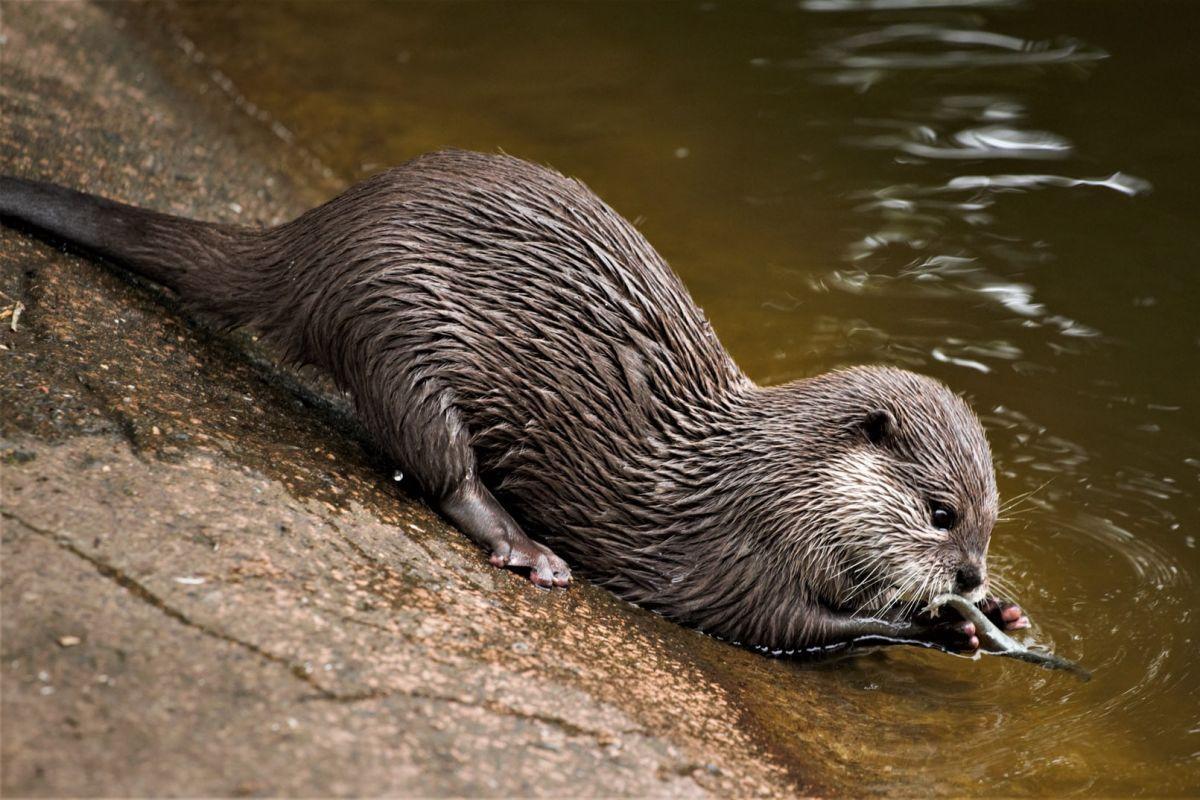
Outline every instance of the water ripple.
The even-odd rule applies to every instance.
[[[824,12],[889,11],[931,9],[998,7],[1018,5],[1020,0],[801,0],[800,7],[805,11]]]
[[[832,72],[817,77],[821,82],[855,86],[862,92],[892,73],[916,70],[955,70],[982,68],[1024,67],[1041,65],[1096,62],[1109,56],[1106,52],[1076,39],[1065,37],[1049,40],[1029,40],[1016,36],[975,29],[949,27],[941,24],[903,23],[850,35],[821,48],[814,57],[787,62],[788,66],[800,68],[832,68]],[[909,50],[887,49],[906,45]]]
[[[989,176],[963,176],[957,177],[940,187],[932,187],[925,190],[930,193],[942,192],[973,191],[996,189],[1032,189],[1047,186],[1068,188],[1081,187],[1107,188],[1131,197],[1151,192],[1152,186],[1150,182],[1138,177],[1120,172],[1116,172],[1105,178],[1073,178],[1057,175],[1035,174],[1005,174]]]
[[[864,146],[878,148],[893,148],[910,155],[922,158],[949,160],[1010,159],[1040,160],[1065,158],[1072,152],[1072,146],[1066,139],[1046,131],[1024,130],[1007,126],[992,125],[965,129],[955,132],[947,141],[927,125],[913,128],[908,136],[880,135],[856,140]]]

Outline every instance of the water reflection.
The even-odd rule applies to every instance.
[[[1058,65],[1101,60],[1107,53],[1078,39],[1032,40],[984,29],[979,18],[963,17],[937,22],[897,22],[880,26],[873,17],[817,48],[816,58],[802,62],[814,81],[848,85],[864,93],[880,80],[902,71],[923,71],[939,77],[925,83],[946,91],[933,94],[918,89],[901,95],[904,105],[888,107],[889,113],[847,121],[846,128],[891,129],[888,133],[854,134],[842,140],[852,148],[893,151],[901,162],[919,165],[925,161],[969,162],[1066,160],[1075,152],[1067,136],[1023,125],[1029,104],[1013,94],[963,92],[958,84],[972,81],[971,69]],[[847,247],[847,259],[854,267],[833,270],[809,283],[815,288],[832,288],[854,293],[907,291],[928,296],[974,295],[1026,319],[1030,325],[1049,325],[1068,337],[1094,337],[1100,333],[1091,325],[1054,312],[1035,298],[1035,284],[1007,277],[1045,261],[1049,254],[1032,246],[1024,246],[1015,233],[996,230],[994,206],[1003,197],[1038,188],[1104,187],[1131,197],[1149,191],[1149,182],[1117,171],[1107,178],[1080,178],[1043,174],[957,175],[932,183],[893,184],[857,192],[864,200],[854,211],[875,220],[875,226]],[[924,9],[927,3],[806,3],[807,10],[832,11]],[[992,370],[984,360],[953,355],[943,346],[929,351],[933,360],[986,373]],[[897,253],[907,252],[918,256],[899,263]],[[938,7],[957,7],[962,4],[938,3]],[[964,125],[947,131],[946,124]]]
[[[820,12],[871,11],[895,11],[929,9],[984,7],[991,8],[1017,5],[1022,0],[802,0],[799,5],[803,10]]]
[[[877,136],[863,140],[864,146],[894,148],[907,154],[924,158],[968,160],[991,159],[1062,159],[1071,153],[1071,144],[1064,139],[1046,131],[1021,130],[1002,126],[990,126],[964,129],[953,133],[948,142],[929,126],[922,126],[911,131],[907,137]]]
[[[1066,188],[1083,187],[1093,187],[1108,188],[1130,197],[1148,192],[1152,189],[1149,181],[1119,172],[1104,178],[1069,178],[1064,176],[1031,174],[1021,175],[961,176],[952,179],[942,187],[934,187],[926,190],[931,193],[943,192],[1009,189],[1029,189],[1047,186]]]
[[[866,91],[882,80],[902,71],[1027,67],[1095,62],[1108,57],[1106,52],[1065,36],[1055,40],[1031,40],[969,27],[932,23],[900,23],[877,28],[872,27],[830,42],[818,50],[814,59],[802,59],[789,62],[794,66],[819,68],[816,79],[824,82],[852,87],[859,91]],[[893,49],[897,46],[904,46],[910,49]]]

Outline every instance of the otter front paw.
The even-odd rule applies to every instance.
[[[1029,628],[1031,623],[1019,605],[1010,601],[1003,601],[995,597],[987,597],[978,604],[979,609],[998,627],[1006,631],[1014,631]]]
[[[490,557],[490,562],[495,566],[529,570],[528,579],[540,588],[567,587],[571,579],[570,569],[562,559],[558,557],[548,548],[526,537],[503,539],[497,542]]]
[[[979,649],[980,642],[975,624],[962,618],[957,611],[951,611],[951,618],[942,620],[926,618],[925,622],[927,626],[924,638],[948,650],[964,652],[973,652]],[[987,616],[990,621],[1002,630],[1013,631],[1027,628],[1031,625],[1018,604],[989,597],[978,604],[979,609]]]
[[[973,652],[979,649],[980,643],[974,623],[960,618],[935,622],[929,625],[923,638],[949,651],[964,652]]]

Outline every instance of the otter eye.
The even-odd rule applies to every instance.
[[[954,510],[944,504],[935,501],[930,503],[931,515],[931,523],[933,527],[942,530],[949,530],[953,528],[957,522],[957,516]]]

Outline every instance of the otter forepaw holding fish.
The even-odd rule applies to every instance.
[[[978,604],[978,608],[999,628],[1006,631],[1012,631],[1030,628],[1030,622],[1019,605],[1010,601],[1003,601],[995,597],[987,597]]]
[[[1015,604],[994,600],[973,604],[960,595],[947,593],[934,597],[923,613],[928,614],[948,607],[974,627],[973,637],[985,646],[985,652],[1024,661],[1048,668],[1068,671],[1085,681],[1090,680],[1091,672],[1074,662],[1050,652],[1031,648],[1009,636],[995,621],[998,617],[1004,628],[1011,630],[1028,627],[1028,620]]]
[[[933,620],[922,638],[946,650],[957,652],[973,652],[979,649],[980,644],[975,623],[959,618],[957,619]]]
[[[978,650],[981,645],[976,624],[964,618],[955,608],[946,609],[947,615],[940,618],[921,615],[929,626],[927,639],[949,650],[971,652]],[[999,629],[1005,631],[1014,631],[1030,628],[1030,622],[1019,605],[993,597],[989,597],[977,604],[981,612]]]

